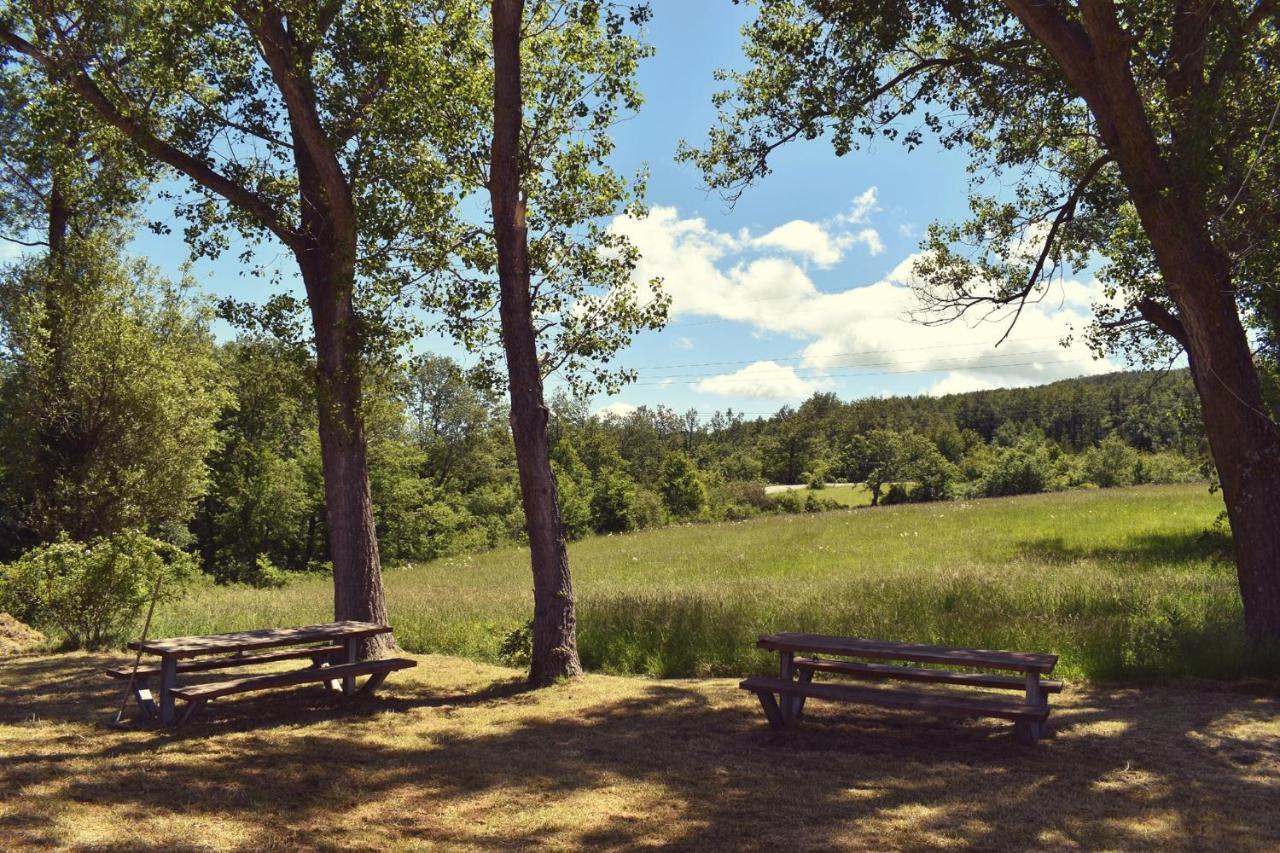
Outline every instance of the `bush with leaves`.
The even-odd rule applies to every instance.
[[[1173,451],[1167,451],[1140,455],[1134,468],[1135,483],[1142,484],[1188,483],[1204,480],[1205,476],[1199,465],[1181,454]]]
[[[675,451],[669,455],[662,465],[659,481],[659,491],[667,509],[671,515],[680,518],[688,518],[698,515],[705,508],[707,501],[706,489],[699,479],[696,467],[686,454]]]
[[[1103,439],[1097,446],[1089,449],[1083,455],[1083,472],[1087,481],[1103,488],[1132,485],[1136,479],[1136,470],[1139,460],[1138,452],[1126,444],[1120,436],[1113,434]]]
[[[1046,447],[1031,440],[1024,439],[1015,445],[1001,449],[978,485],[978,491],[985,496],[1000,496],[1037,493],[1055,488],[1056,482],[1053,462]]]
[[[18,618],[41,629],[60,631],[69,647],[99,649],[126,641],[159,582],[160,601],[177,599],[196,570],[194,559],[181,549],[133,530],[83,543],[63,538],[30,550],[14,562],[0,568],[0,610],[6,610]]]
[[[638,527],[635,516],[636,485],[628,475],[618,470],[603,470],[598,477],[591,503],[593,526],[597,533],[621,533]]]
[[[6,460],[3,513],[21,534],[17,541],[0,542],[0,552],[11,557],[25,542],[50,541],[62,534],[84,541],[136,528],[179,542],[197,499],[208,486],[207,458],[219,441],[214,423],[227,398],[221,383],[210,330],[211,308],[190,279],[174,284],[146,263],[121,256],[112,234],[77,241],[63,254],[61,267],[33,257],[0,271],[0,362],[4,363],[4,381],[0,383],[0,452]]]

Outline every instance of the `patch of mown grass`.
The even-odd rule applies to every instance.
[[[812,492],[819,498],[831,500],[850,508],[870,506],[871,501],[870,492],[862,483],[852,485],[844,485],[828,486]],[[801,494],[808,494],[808,491]]]
[[[583,663],[592,670],[664,677],[739,674],[770,669],[771,657],[753,647],[759,633],[794,630],[980,647],[1054,651],[1062,657],[1058,672],[1069,678],[1234,677],[1248,671],[1280,670],[1276,659],[1248,660],[1243,643],[1242,612],[1227,537],[1212,528],[1221,503],[1200,484],[1086,491],[761,518],[741,523],[685,526],[586,540],[571,547]],[[401,645],[413,652],[440,652],[496,662],[503,637],[528,621],[531,605],[528,559],[523,549],[511,548],[385,572],[393,625]],[[284,590],[209,588],[157,614],[154,635],[192,634],[328,620],[333,592],[327,577],[301,579]]]
[[[351,702],[315,687],[216,700],[183,728],[115,730],[102,725],[118,708],[123,685],[101,674],[124,656],[67,654],[6,660],[0,678],[0,850],[469,850],[530,849],[845,850],[1275,850],[1280,844],[1280,811],[1274,807],[1280,776],[1280,699],[1264,691],[1186,689],[1185,685],[1126,688],[1073,684],[1052,699],[1052,735],[1032,749],[1017,746],[1007,721],[958,719],[813,701],[806,705],[804,723],[781,735],[768,729],[757,702],[731,679],[657,680],[592,675],[544,690],[523,690],[522,672],[444,656],[421,656],[418,667],[393,675],[374,698]]]

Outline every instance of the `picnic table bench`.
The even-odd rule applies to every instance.
[[[1048,695],[1062,691],[1062,681],[1043,679],[1056,667],[1056,654],[986,650],[797,633],[781,633],[760,637],[756,646],[779,653],[779,677],[752,676],[740,682],[740,688],[757,694],[770,725],[781,730],[801,718],[806,698],[913,709],[949,715],[1000,718],[1014,721],[1014,736],[1021,744],[1034,745],[1043,734],[1049,712]],[[871,688],[836,682],[813,682],[816,673],[873,681],[894,681],[1022,691],[1024,696],[1017,699],[952,690],[940,691],[893,688]],[[859,658],[872,661],[896,661],[925,666],[850,661],[842,658]],[[963,667],[967,670],[939,669],[934,665]],[[988,670],[1013,671],[1020,675],[993,673]],[[837,656],[835,660],[817,655]]]
[[[132,679],[133,694],[142,714],[165,725],[174,725],[178,698],[188,703],[179,724],[185,722],[209,700],[233,694],[320,682],[330,687],[339,682],[344,695],[355,695],[355,678],[369,676],[359,692],[368,695],[379,687],[390,672],[413,667],[417,662],[405,659],[356,660],[360,642],[368,637],[391,632],[390,626],[354,621],[344,621],[317,625],[131,642],[128,648],[160,657],[160,664],[138,668],[120,667],[106,670],[108,676],[124,680]],[[178,686],[177,675],[256,665],[296,659],[310,659],[310,666],[300,670],[236,678],[219,682]],[[147,684],[158,677],[158,707]]]

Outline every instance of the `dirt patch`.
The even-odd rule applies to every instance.
[[[0,612],[0,656],[19,654],[39,650],[45,643],[47,638],[39,631],[21,622],[7,613]]]

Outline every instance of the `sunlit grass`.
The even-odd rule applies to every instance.
[[[829,486],[814,492],[819,498],[834,501],[849,508],[869,506],[871,502],[870,491],[862,484]]]
[[[5,660],[0,677],[0,850],[524,850],[633,849],[729,850],[1275,850],[1280,844],[1280,701],[1260,693],[1146,685],[1139,689],[1073,684],[1053,698],[1052,735],[1033,748],[1018,747],[1006,721],[941,718],[919,713],[811,701],[804,723],[782,736],[770,732],[757,702],[731,679],[655,680],[595,675],[539,691],[521,691],[522,672],[453,657],[422,656],[416,668],[392,675],[374,700],[349,703],[314,686],[217,700],[177,731],[108,728],[124,687],[101,672],[125,656],[68,654]]]
[[[1178,675],[1229,677],[1267,662],[1245,661],[1240,601],[1226,537],[1212,529],[1222,502],[1201,484],[1094,491],[768,517],[740,523],[684,526],[587,540],[571,546],[582,659],[591,670],[664,676],[731,674],[766,670],[771,660],[753,644],[761,632],[800,630],[968,646],[1052,651],[1061,655],[1060,673],[1101,678]],[[406,649],[496,660],[502,636],[526,622],[532,610],[527,551],[511,548],[385,571],[395,635]],[[153,635],[191,634],[328,620],[332,613],[332,587],[327,577],[303,578],[282,591],[218,588],[203,590],[157,614]]]

